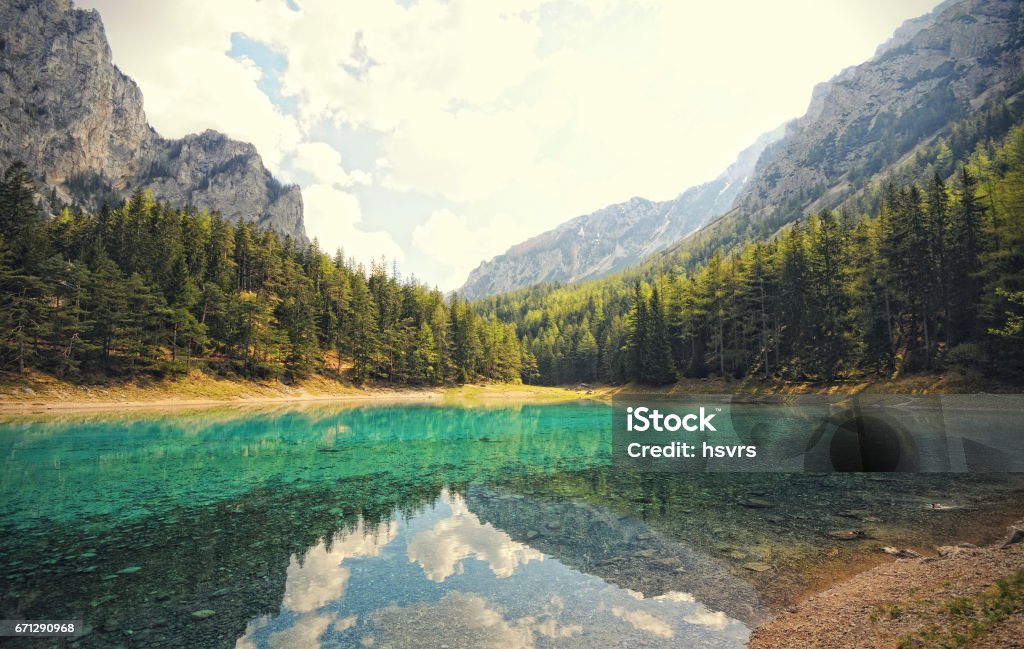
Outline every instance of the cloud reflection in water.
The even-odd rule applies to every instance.
[[[461,494],[444,489],[433,505],[410,515],[398,515],[374,529],[361,522],[352,530],[311,547],[301,557],[293,555],[287,568],[280,613],[251,621],[235,649],[317,649],[340,646],[415,649],[445,645],[451,649],[538,649],[544,647],[584,648],[614,646],[677,647],[743,647],[749,631],[743,624],[696,601],[693,594],[671,591],[653,598],[607,583],[598,577],[575,570],[520,541],[474,514]]]

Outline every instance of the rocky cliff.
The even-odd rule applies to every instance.
[[[74,9],[69,0],[5,0],[0,7],[0,167],[19,159],[26,162],[42,184],[65,202],[96,208],[100,202],[117,200],[139,187],[151,189],[156,197],[175,205],[217,210],[232,220],[247,219],[305,242],[301,194],[297,186],[283,186],[266,170],[255,147],[212,131],[175,140],[163,139],[146,121],[140,88],[112,63],[111,53],[98,12]]]
[[[784,134],[784,126],[763,135],[752,145],[739,154],[735,162],[714,180],[688,189],[673,200],[657,202],[637,197],[570,220],[553,229],[512,247],[504,254],[482,263],[473,271],[459,292],[464,298],[473,299],[545,282],[571,282],[596,278],[635,264],[646,256],[664,249],[696,230],[712,218],[728,210],[747,181],[762,151]]]
[[[735,204],[736,212],[745,222],[781,225],[812,211],[835,206],[874,176],[887,169],[920,144],[946,131],[951,123],[971,113],[996,92],[1012,90],[1024,76],[1024,5],[1018,0],[965,0],[957,3],[943,3],[932,13],[904,24],[870,61],[847,69],[828,82],[817,87],[806,115],[790,124],[785,137],[762,158],[750,182],[743,188]]]

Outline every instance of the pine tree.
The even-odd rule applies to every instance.
[[[950,296],[949,336],[951,344],[957,344],[973,337],[977,333],[978,313],[978,296],[980,292],[979,272],[980,268],[982,220],[984,211],[976,196],[976,180],[966,167],[962,167],[960,175],[960,189],[957,206],[952,215],[951,222],[950,272],[949,276]]]
[[[790,374],[799,378],[805,374],[801,358],[806,352],[808,320],[809,274],[804,228],[798,221],[783,235],[779,250],[780,257],[779,344],[781,355],[790,359]]]
[[[642,382],[653,385],[666,385],[675,381],[676,377],[664,314],[657,286],[653,287],[648,313],[648,323],[649,329],[647,351],[647,357],[644,363],[644,375]]]
[[[949,196],[944,182],[939,175],[935,174],[929,184],[926,197],[927,205],[926,220],[930,234],[929,255],[930,266],[934,273],[931,284],[934,294],[929,296],[929,301],[939,315],[936,319],[936,329],[941,318],[943,324],[942,331],[947,347],[949,343],[949,323],[951,271],[949,250],[950,232]],[[939,333],[937,329],[934,337],[938,341]]]
[[[4,366],[12,367],[22,374],[34,362],[38,350],[36,343],[45,331],[47,313],[45,306],[46,285],[43,279],[11,267],[7,260],[8,254],[2,238],[0,238],[0,351]]]
[[[650,343],[649,336],[651,329],[648,311],[648,303],[643,293],[640,282],[635,282],[633,304],[628,321],[629,334],[628,339],[628,370],[631,380],[641,382],[646,378],[645,363],[650,356]]]
[[[808,362],[814,369],[815,374],[826,379],[834,378],[841,359],[845,356],[843,333],[845,326],[843,317],[847,310],[841,269],[845,266],[845,252],[837,219],[835,213],[826,211],[811,220],[808,230],[808,244],[807,267],[809,273],[807,309],[816,316],[807,328],[810,335],[810,343],[808,347]]]
[[[376,370],[377,331],[374,315],[377,310],[364,278],[360,273],[351,274],[350,299],[350,318],[342,325],[348,341],[348,351],[353,363],[353,376],[357,382],[366,381]]]
[[[576,352],[577,366],[580,372],[580,378],[587,382],[596,382],[598,373],[598,347],[596,339],[588,327],[584,327],[578,343]]]
[[[47,256],[47,247],[42,226],[43,217],[35,204],[35,190],[26,166],[21,161],[16,161],[7,168],[0,182],[0,238],[5,241],[11,269],[25,272],[22,276],[38,275],[38,266]]]

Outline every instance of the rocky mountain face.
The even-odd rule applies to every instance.
[[[762,157],[750,182],[743,188],[733,207],[747,223],[781,225],[812,211],[835,206],[871,178],[892,165],[923,142],[943,133],[950,123],[968,114],[997,92],[1013,90],[1024,76],[1024,5],[1018,0],[966,0],[942,4],[932,13],[907,23],[866,63],[849,68],[815,90],[808,112],[789,126],[786,135]]]
[[[933,25],[936,19],[946,10],[962,0],[944,0],[929,13],[906,20],[893,34],[887,41],[877,47],[874,55],[876,59],[884,55],[887,51],[904,45],[920,31]]]
[[[264,166],[256,148],[211,130],[177,140],[163,139],[146,121],[140,88],[112,63],[111,53],[98,12],[73,9],[70,0],[4,0],[0,10],[0,167],[20,159],[36,174],[41,189],[52,190],[62,201],[94,208],[103,200],[116,201],[137,188],[151,189],[156,198],[177,205],[216,210],[232,220],[249,220],[304,242],[303,207],[299,187],[281,185]]]
[[[733,245],[751,236],[769,236],[780,227],[811,212],[838,206],[874,179],[881,179],[918,146],[946,133],[952,123],[970,114],[1001,93],[1009,97],[1024,93],[1024,4],[1017,0],[947,0],[925,15],[905,22],[886,43],[879,46],[872,60],[846,69],[815,87],[807,112],[746,151],[734,166],[743,173],[726,174],[710,183],[689,190],[675,200],[659,203],[636,199],[573,220],[515,247],[474,270],[461,293],[474,298],[543,282],[589,279],[634,264],[646,255],[692,250],[697,261],[716,249]]]
[[[570,220],[553,229],[512,247],[504,254],[482,263],[473,271],[459,292],[465,298],[474,299],[546,282],[571,282],[597,278],[635,264],[646,256],[661,251],[699,228],[712,218],[729,210],[751,174],[759,157],[766,147],[783,136],[786,127],[782,126],[763,135],[752,145],[739,154],[735,162],[714,180],[688,189],[673,200],[657,202],[637,197]]]

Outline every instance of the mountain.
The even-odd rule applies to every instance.
[[[666,384],[676,377],[830,382],[838,378],[896,378],[912,372],[984,373],[1018,384],[1024,364],[1019,338],[1024,294],[1024,90],[1024,4],[1017,0],[962,0],[907,25],[869,61],[847,69],[816,88],[806,115],[786,125],[785,137],[764,149],[730,210],[668,248],[619,273],[601,279],[565,285],[540,285],[488,297],[474,304],[481,317],[515,325],[529,362],[524,378],[546,384],[611,383]]]
[[[1017,0],[967,0],[941,5],[935,12],[906,23],[869,61],[846,70],[816,89],[807,113],[789,125],[785,136],[763,155],[753,175],[737,197],[733,212],[723,221],[742,231],[754,226],[767,233],[812,211],[835,207],[875,178],[881,178],[916,148],[948,133],[951,124],[979,110],[992,97],[1018,94],[1024,73],[1024,5]]]
[[[727,211],[747,181],[759,157],[766,147],[783,136],[786,127],[780,127],[763,135],[738,155],[736,161],[714,180],[688,189],[673,200],[657,202],[637,197],[570,220],[553,229],[512,247],[504,254],[482,263],[471,273],[459,293],[467,299],[475,299],[544,282],[572,282],[597,278],[635,264],[643,258],[666,248],[705,224],[711,218]]]
[[[944,0],[929,13],[906,20],[893,34],[887,41],[877,47],[873,58],[877,59],[890,50],[904,45],[920,31],[934,24],[935,20],[946,10],[961,1],[959,0]]]
[[[217,210],[231,220],[247,219],[304,242],[303,207],[299,187],[281,185],[264,166],[254,146],[209,130],[174,141],[162,137],[147,123],[140,88],[114,65],[99,13],[72,8],[70,0],[8,0],[0,4],[0,156],[2,168],[17,160],[23,161],[52,196],[64,202],[96,209],[101,201],[116,202],[139,187],[152,190],[156,198],[176,205]]]
[[[905,22],[868,62],[848,68],[815,87],[806,114],[768,137],[767,146],[751,146],[755,165],[745,170],[746,181],[730,185],[721,178],[690,190],[673,201],[658,204],[639,198],[575,219],[517,246],[474,270],[461,291],[466,298],[477,298],[543,282],[564,282],[591,279],[634,264],[646,255],[699,262],[715,250],[727,249],[749,239],[769,237],[781,227],[812,212],[841,206],[873,183],[891,177],[914,151],[951,134],[951,125],[982,112],[989,102],[1015,98],[1024,87],[1024,4],[1016,0],[947,0],[928,14]],[[719,200],[708,200],[724,187],[728,188]],[[953,159],[969,152],[955,151]]]

